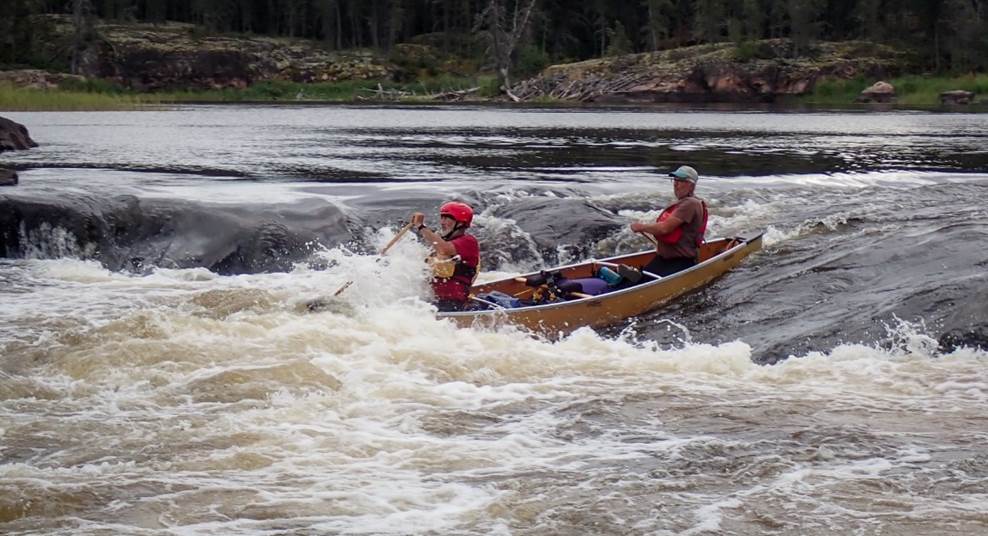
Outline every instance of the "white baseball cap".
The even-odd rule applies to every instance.
[[[680,180],[696,184],[698,180],[698,172],[692,167],[685,165],[668,174],[675,180]]]

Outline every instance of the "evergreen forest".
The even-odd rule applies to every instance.
[[[988,0],[447,0],[1,0],[0,5],[0,64],[31,64],[24,51],[31,50],[34,23],[39,15],[61,14],[74,17],[75,21],[100,19],[111,21],[156,23],[174,21],[197,24],[207,32],[256,34],[317,40],[330,49],[369,48],[387,51],[395,44],[425,38],[448,53],[486,55],[497,66],[504,61],[539,65],[714,42],[743,43],[761,39],[785,37],[804,50],[814,42],[859,39],[883,43],[913,52],[927,71],[942,73],[986,72],[988,65]]]

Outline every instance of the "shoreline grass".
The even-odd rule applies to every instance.
[[[309,103],[350,103],[368,101],[415,103],[413,102],[433,102],[431,95],[448,91],[460,91],[476,87],[482,88],[477,92],[481,98],[492,95],[493,77],[469,77],[440,76],[406,83],[372,80],[313,83],[308,84],[275,80],[261,82],[242,89],[229,88],[223,89],[174,91],[143,93],[125,90],[107,83],[96,81],[70,85],[59,89],[38,89],[17,87],[7,84],[0,85],[0,110],[15,111],[135,110],[146,106],[191,103],[286,102]]]
[[[50,90],[21,88],[0,84],[0,110],[18,111],[125,110],[137,109],[145,106],[190,103],[289,103],[351,103],[369,101],[414,103],[419,102],[434,102],[430,96],[444,92],[465,90],[478,87],[477,97],[493,97],[493,76],[466,77],[440,76],[405,83],[371,80],[312,83],[307,84],[284,81],[263,81],[242,89],[230,88],[211,90],[194,90],[141,93],[125,90],[109,84],[96,81],[70,85],[63,88]]]
[[[135,110],[147,105],[160,104],[159,100],[149,94],[123,94],[62,89],[50,90],[21,88],[8,85],[0,85],[0,111],[81,111],[104,110]]]
[[[446,75],[409,82],[398,82],[374,80],[363,80],[311,83],[301,83],[275,80],[259,82],[243,89],[235,89],[178,91],[155,93],[163,103],[202,102],[324,102],[341,103],[360,102],[364,100],[374,100],[376,95],[383,94],[393,100],[402,102],[431,101],[431,95],[449,91],[460,91],[479,86],[481,95],[492,96],[489,90],[491,77],[484,76],[472,77],[459,77]]]
[[[988,74],[972,74],[959,76],[938,76],[906,75],[885,80],[896,89],[896,105],[906,107],[940,107],[940,94],[945,91],[954,90],[965,90],[975,93],[975,99],[983,101],[988,93]],[[837,106],[853,104],[861,92],[875,82],[871,79],[857,78],[848,80],[824,79],[819,81],[811,94],[794,97],[793,102],[812,105]]]
[[[197,90],[144,93],[129,91],[99,80],[89,81],[51,90],[20,88],[0,83],[0,111],[62,111],[137,110],[145,107],[189,103],[354,103],[360,102],[413,104],[437,102],[430,97],[440,92],[460,91],[476,87],[481,89],[472,96],[482,101],[496,95],[494,76],[462,77],[441,75],[436,77],[403,83],[371,80],[316,83],[307,84],[283,81],[265,81],[240,89]],[[975,92],[978,105],[988,103],[988,73],[950,77],[933,77],[909,75],[888,79],[897,91],[897,101],[893,106],[923,108],[938,107],[940,92],[959,89]],[[818,82],[811,94],[781,99],[778,104],[798,106],[827,107],[851,107],[862,90],[875,81],[859,78],[847,80],[825,79]],[[540,98],[531,104],[568,106],[573,103]],[[387,98],[378,99],[382,90]]]

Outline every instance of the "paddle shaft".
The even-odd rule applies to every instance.
[[[399,231],[380,252],[381,256],[385,255],[391,247],[395,245],[412,227],[412,223],[409,223]],[[353,280],[349,280],[333,293],[334,297],[339,295],[355,282]]]
[[[401,229],[382,250],[380,253],[382,256],[386,254],[388,250],[400,240],[412,227],[412,223],[409,223]]]
[[[649,240],[654,246],[658,246],[658,243],[656,239],[651,235],[642,231],[639,231],[639,235],[640,234]]]

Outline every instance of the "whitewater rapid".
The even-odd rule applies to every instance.
[[[400,535],[965,534],[988,533],[987,352],[967,345],[942,346],[943,333],[984,325],[988,171],[983,150],[988,128],[983,115],[924,113],[735,113],[706,110],[516,110],[449,108],[203,106],[151,112],[16,113],[43,147],[5,157],[4,167],[18,167],[21,184],[0,194],[0,292],[0,533],[15,535]],[[409,235],[383,257],[377,253],[415,209],[433,215],[440,202],[454,196],[475,204],[486,280],[556,264],[642,249],[628,222],[655,217],[671,193],[661,171],[686,161],[701,169],[700,195],[710,202],[710,237],[764,230],[764,248],[725,277],[669,306],[610,329],[547,338],[512,329],[457,328],[436,318],[427,297],[425,247]]]

